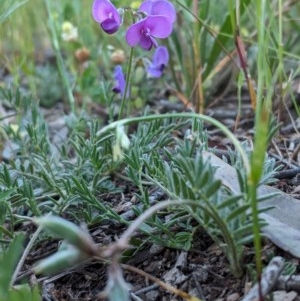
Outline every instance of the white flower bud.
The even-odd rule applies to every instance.
[[[130,145],[130,141],[128,137],[125,132],[124,127],[122,124],[121,126],[117,126],[116,131],[116,140],[114,145],[113,146],[113,161],[118,161],[123,159],[123,151],[121,150],[128,149]]]
[[[74,26],[71,22],[65,21],[62,25],[62,39],[67,42],[74,41],[76,41],[78,38],[78,31],[77,27]]]

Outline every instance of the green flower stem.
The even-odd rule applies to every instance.
[[[174,61],[173,56],[174,55],[171,55],[169,64],[172,76],[173,82],[175,85],[177,91],[181,91],[181,88],[176,74]],[[169,52],[172,48],[171,44],[170,43],[168,38],[166,42],[166,43],[169,50]]]
[[[284,77],[283,79],[284,72],[283,55],[283,47],[284,43],[283,38],[283,5],[282,0],[279,0],[278,3],[278,65],[279,79],[278,81],[279,87],[283,87],[283,83]],[[279,93],[281,94],[280,100],[283,104],[284,102],[284,93]],[[280,119],[280,114],[279,117]]]
[[[65,89],[66,90],[70,106],[72,113],[75,113],[75,102],[72,90],[64,64],[63,58],[62,57],[58,38],[53,17],[49,3],[49,0],[44,0],[49,19],[49,26],[51,34],[53,48],[56,56],[58,69]]]
[[[200,31],[201,30],[200,23],[194,18],[193,27],[193,37],[192,42],[193,54],[194,72],[198,73],[198,75],[194,74],[195,82],[194,80],[192,92],[195,96],[195,104],[194,102],[196,112],[202,114],[204,111],[204,97],[203,93],[202,72],[201,48],[200,46],[202,43],[201,38],[202,40],[202,35]],[[199,15],[199,5],[198,0],[193,0],[192,9],[194,15],[197,16]]]
[[[139,122],[144,122],[161,119],[170,118],[181,118],[196,119],[200,119],[209,123],[210,123],[220,129],[232,142],[236,149],[240,154],[244,164],[247,174],[251,173],[250,172],[250,168],[247,156],[241,144],[235,136],[227,127],[217,120],[211,117],[205,115],[193,113],[167,113],[169,114],[153,115],[135,117],[123,119],[113,122],[105,127],[98,131],[97,135],[100,136],[109,131],[113,130],[119,126],[126,125]]]
[[[131,79],[131,74],[133,58],[134,47],[131,47],[130,50],[130,52],[128,66],[126,74],[126,82],[124,94],[123,93],[122,99],[121,106],[118,118],[119,121],[122,117],[124,109],[125,106],[127,93],[129,90]]]
[[[238,21],[237,23],[234,15],[234,8],[235,10],[233,0],[228,0],[228,7],[230,14],[231,24],[234,31],[237,25],[238,26],[240,25]],[[237,10],[240,8],[236,7],[236,11]],[[236,15],[238,18],[238,13]]]
[[[268,47],[269,41],[265,29],[262,25],[268,17],[266,9],[267,5],[266,1],[255,0],[256,27],[257,31],[258,50],[257,63],[257,72],[258,76],[257,81],[257,102],[255,114],[255,122],[254,149],[251,158],[251,171],[248,175],[248,188],[251,205],[253,222],[253,228],[256,268],[258,281],[259,299],[262,299],[261,280],[262,269],[261,250],[261,241],[259,220],[257,198],[257,186],[261,177],[266,152],[268,143],[270,114],[272,107],[272,96],[271,92],[267,91],[267,95],[265,95],[266,88],[272,86],[272,76],[267,56],[265,51]],[[273,79],[273,81],[276,77],[276,73]]]

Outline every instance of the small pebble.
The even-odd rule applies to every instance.
[[[158,298],[160,294],[158,290],[153,290],[151,291],[150,291],[145,294],[146,296],[146,300],[153,301],[159,300],[158,299]]]
[[[230,294],[230,295],[226,297],[226,301],[236,301],[240,299],[240,294],[238,293],[232,293],[234,294]]]

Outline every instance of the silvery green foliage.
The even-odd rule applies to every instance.
[[[189,250],[193,243],[195,230],[202,227],[222,249],[228,258],[233,273],[239,277],[242,272],[242,263],[243,245],[252,240],[252,218],[250,214],[247,191],[242,189],[241,195],[234,195],[214,177],[215,169],[202,158],[201,152],[207,149],[207,136],[201,121],[175,118],[161,118],[151,122],[140,122],[135,129],[125,129],[128,136],[123,146],[124,156],[122,161],[113,161],[113,146],[116,141],[115,134],[109,132],[99,135],[100,125],[99,121],[91,119],[84,115],[80,116],[69,115],[64,118],[70,133],[62,145],[54,144],[47,124],[35,103],[28,103],[21,114],[19,126],[15,132],[9,127],[4,129],[18,147],[11,160],[0,163],[0,188],[6,204],[2,203],[1,220],[7,219],[12,222],[9,228],[0,230],[0,238],[14,236],[14,225],[19,219],[11,213],[32,217],[50,214],[59,215],[63,212],[89,225],[106,220],[128,224],[114,209],[113,205],[102,198],[108,191],[110,195],[123,192],[113,177],[126,176],[126,184],[135,187],[137,200],[143,204],[132,208],[137,216],[151,206],[152,190],[160,190],[171,200],[187,200],[195,202],[195,206],[188,205],[155,214],[143,225],[143,231],[155,242],[177,248]],[[124,143],[120,138],[125,137],[121,129],[118,143]],[[72,250],[75,262],[82,261]],[[20,95],[18,103],[8,102],[16,106],[22,103]],[[241,165],[240,184],[244,181]],[[12,99],[14,95],[6,94]],[[176,231],[171,230],[176,226]]]
[[[216,168],[211,166],[210,162],[203,160],[202,151],[207,148],[205,132],[201,131],[201,124],[198,124],[198,130],[194,123],[191,132],[190,129],[183,140],[175,139],[168,136],[169,140],[167,146],[160,142],[164,137],[163,133],[159,133],[158,129],[150,130],[153,125],[143,125],[146,134],[141,140],[147,139],[146,145],[156,145],[148,149],[142,144],[137,136],[132,141],[132,147],[126,158],[127,168],[127,174],[140,189],[139,198],[144,202],[145,206],[149,206],[147,187],[137,184],[143,182],[150,184],[163,191],[170,200],[191,200],[195,202],[195,206],[186,206],[186,208],[171,209],[166,213],[154,215],[147,223],[148,227],[143,228],[156,243],[187,250],[191,248],[193,241],[193,234],[198,226],[202,227],[220,247],[227,257],[232,271],[239,278],[243,272],[243,245],[252,241],[252,220],[249,200],[245,191],[237,195],[222,185],[214,176]],[[171,231],[173,226],[177,226],[177,231]],[[161,235],[157,235],[157,231],[161,231]],[[156,147],[157,143],[162,147]],[[137,132],[142,131],[138,128]]]
[[[0,205],[5,207],[0,217],[11,215],[10,221],[13,225],[15,218],[10,214],[14,208],[16,214],[23,215],[25,211],[30,216],[40,216],[51,212],[58,214],[63,211],[72,215],[76,215],[78,219],[83,220],[89,224],[100,220],[112,218],[120,220],[119,216],[110,207],[103,204],[99,196],[105,192],[116,193],[121,192],[114,184],[109,175],[115,169],[120,166],[112,161],[112,145],[114,136],[110,134],[100,139],[95,135],[99,129],[100,123],[83,116],[78,117],[70,115],[65,117],[66,122],[65,126],[69,132],[68,137],[61,144],[53,140],[53,133],[51,134],[47,123],[37,105],[30,97],[24,96],[19,91],[5,90],[0,90],[0,96],[4,103],[17,113],[18,125],[15,129],[11,126],[5,125],[2,129],[10,139],[9,153],[6,160],[0,164],[0,191],[10,192],[5,198],[6,202]],[[77,207],[85,204],[84,210],[76,210]],[[89,137],[85,138],[86,131],[90,132]]]

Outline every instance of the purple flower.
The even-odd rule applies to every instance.
[[[150,15],[145,18],[135,23],[129,27],[126,33],[126,40],[128,44],[132,47],[139,45],[146,50],[150,50],[153,45],[157,48],[157,43],[155,38],[162,38],[160,39],[166,38],[171,34],[172,30],[172,24],[167,17],[159,15]]]
[[[148,15],[161,15],[167,17],[170,22],[170,23],[174,23],[176,19],[176,12],[175,8],[172,3],[166,0],[146,0],[140,5],[139,10],[147,14]]]
[[[99,23],[102,28],[106,33],[111,34],[115,33],[119,28],[121,24],[121,18],[115,6],[108,0],[94,0],[92,8],[92,14],[95,21]]]
[[[161,76],[163,71],[165,67],[168,63],[169,59],[169,54],[167,49],[165,46],[161,46],[156,48],[154,53],[153,55],[152,62],[147,69],[147,71],[150,76],[150,77],[154,77],[157,78]]]
[[[123,73],[121,65],[117,65],[114,70],[114,73],[115,85],[112,89],[112,91],[116,93],[121,93],[119,94],[123,95],[125,91],[126,82],[125,77]]]

